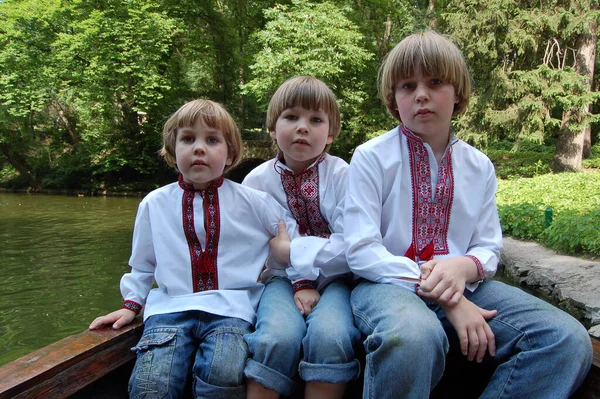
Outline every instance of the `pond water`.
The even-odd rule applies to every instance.
[[[70,335],[82,332],[96,316],[118,309],[123,301],[119,291],[119,281],[122,275],[130,269],[127,263],[130,254],[132,229],[140,198],[110,197],[78,197],[32,194],[0,193],[0,365],[8,362]]]

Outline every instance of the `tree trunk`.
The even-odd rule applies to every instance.
[[[38,191],[42,189],[42,183],[38,179],[35,173],[25,158],[11,150],[9,146],[5,143],[0,143],[0,153],[5,156],[8,161],[19,173],[27,182],[28,184],[33,190]]]
[[[580,117],[580,110],[570,110],[563,113],[561,126],[559,131],[559,135],[554,156],[551,164],[551,168],[554,172],[573,171],[581,170],[582,165],[582,153],[584,136],[585,134],[583,130],[575,131],[571,130],[569,120],[574,117]]]
[[[588,23],[588,29],[581,34],[577,40],[576,45],[577,49],[576,53],[575,64],[576,69],[579,74],[586,77],[589,85],[589,90],[593,90],[594,84],[593,80],[596,60],[597,29],[598,23],[595,18]],[[583,128],[583,136],[582,150],[583,158],[587,158],[591,157],[591,127],[589,124]],[[591,112],[591,105],[587,105],[583,112]]]

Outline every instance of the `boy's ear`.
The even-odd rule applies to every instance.
[[[274,131],[270,131],[269,133],[270,137],[274,140],[276,140],[276,132]]]
[[[328,135],[326,143],[328,144],[326,145],[328,145],[332,144],[333,140],[333,136],[329,135]]]

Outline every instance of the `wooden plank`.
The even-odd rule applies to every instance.
[[[142,322],[137,320],[130,325],[119,330],[106,329],[93,331],[85,331],[66,338],[48,346],[0,367],[0,399],[42,397],[65,398],[118,367],[133,359],[135,355],[129,349],[135,345],[141,335],[143,328]]]
[[[591,336],[594,357],[593,358],[593,363],[591,369],[582,385],[573,397],[573,399],[600,399],[600,340]]]

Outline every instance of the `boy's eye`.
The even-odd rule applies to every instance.
[[[293,114],[289,114],[285,116],[285,120],[286,119],[294,121],[298,119],[299,118],[295,115]]]
[[[442,80],[438,78],[433,78],[432,80],[431,78],[431,83],[435,85],[437,85],[442,84]]]
[[[318,117],[313,117],[312,120],[313,123],[321,123],[322,121],[322,119]]]
[[[409,90],[413,88],[414,88],[414,84],[412,83],[403,83],[401,86],[401,88],[405,90]]]
[[[211,144],[215,144],[219,142],[218,138],[214,137],[209,137],[207,140],[208,143]]]
[[[187,143],[192,143],[194,140],[195,139],[191,136],[182,136],[181,139],[182,142]]]

